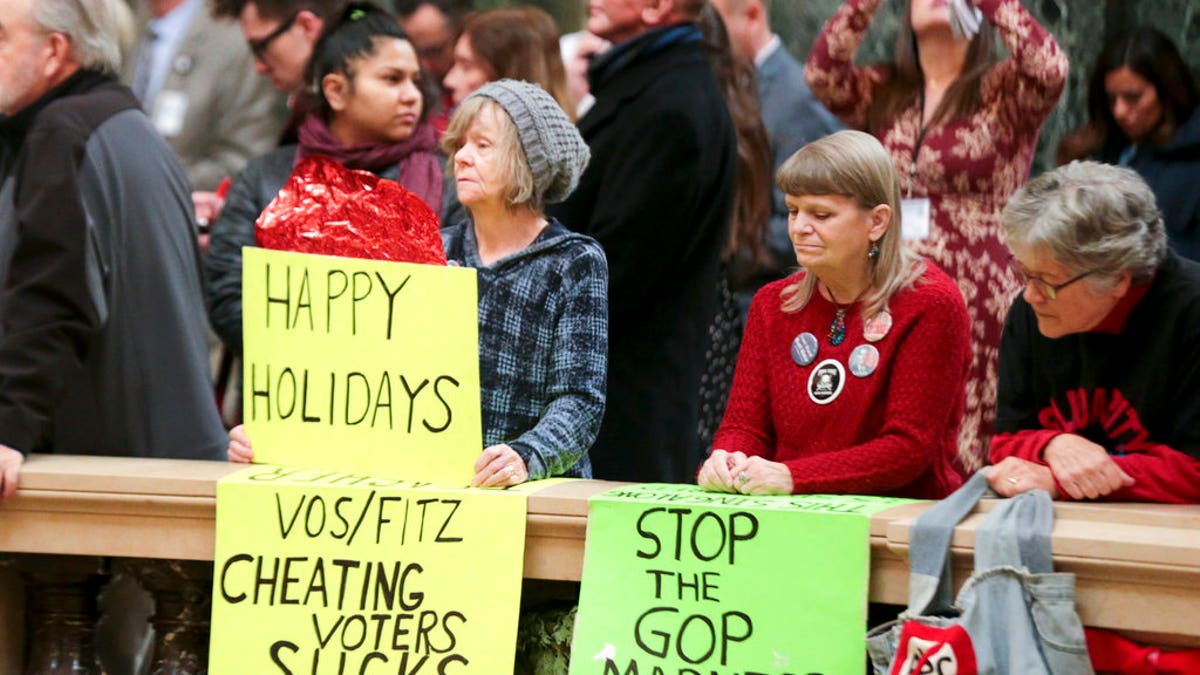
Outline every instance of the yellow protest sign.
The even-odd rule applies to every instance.
[[[474,269],[375,261],[247,248],[243,249],[244,417],[257,462],[322,468],[409,479],[464,484],[473,476],[473,463],[482,449],[478,352],[476,275]]]
[[[513,668],[525,540],[526,496],[505,491],[451,488],[337,472],[256,465],[219,481],[217,489],[217,520],[209,672],[220,675],[388,673],[394,675],[437,673],[454,675],[510,673]]]

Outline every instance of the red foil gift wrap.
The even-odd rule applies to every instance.
[[[277,196],[262,213],[256,223],[256,239],[259,246],[270,249],[379,260],[446,265],[437,216],[424,201],[395,182],[364,171],[348,169],[331,159],[321,156],[311,156],[301,161]]]

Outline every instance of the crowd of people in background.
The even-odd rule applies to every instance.
[[[476,12],[471,0],[402,0],[386,4],[332,0],[14,0],[0,5],[0,489],[12,495],[25,454],[41,451],[249,460],[251,443],[239,426],[228,449],[209,378],[210,342],[236,357],[241,351],[241,249],[254,244],[254,224],[301,159],[315,154],[396,181],[438,213],[449,260],[478,270],[484,440],[475,484],[498,487],[558,474],[630,481],[697,482],[706,489],[750,494],[836,492],[942,498],[983,465],[1001,495],[1041,488],[1060,498],[1200,502],[1200,217],[1200,95],[1193,72],[1166,34],[1136,26],[1104,45],[1090,73],[1086,122],[1060,140],[1057,168],[1030,179],[1036,143],[1068,79],[1068,55],[1020,0],[903,0],[894,56],[885,63],[859,64],[855,55],[884,0],[844,0],[804,55],[791,55],[771,28],[767,0],[589,0],[584,31],[564,35],[545,10],[517,4]],[[225,400],[225,427],[237,424],[237,400]],[[526,336],[505,332],[517,313]]]

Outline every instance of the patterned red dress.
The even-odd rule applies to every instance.
[[[967,384],[967,407],[960,433],[960,451],[984,459],[995,413],[998,349],[1005,314],[1019,286],[1006,267],[1009,254],[1002,239],[1000,213],[1008,197],[1027,180],[1040,128],[1061,94],[1068,71],[1068,60],[1055,41],[1016,0],[972,0],[996,29],[1011,55],[992,68],[981,81],[981,104],[972,116],[944,119],[929,126],[914,158],[914,148],[920,135],[922,110],[918,101],[876,134],[894,158],[904,196],[930,198],[931,220],[928,239],[912,242],[917,253],[934,261],[955,280],[966,301],[971,318],[972,364]],[[848,0],[825,26],[807,60],[806,79],[819,101],[851,127],[865,129],[875,89],[889,77],[889,65],[854,66],[853,58],[882,0]]]

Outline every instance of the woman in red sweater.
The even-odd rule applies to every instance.
[[[964,385],[970,362],[969,321],[964,300],[955,284],[940,269],[910,253],[901,242],[898,180],[889,154],[874,136],[845,130],[803,147],[780,168],[777,179],[789,206],[789,231],[801,272],[765,287],[754,297],[727,410],[710,456],[699,472],[698,483],[706,490],[751,494],[849,493],[941,498],[963,482],[955,463],[958,427],[964,408]]]
[[[916,251],[944,269],[962,290],[972,320],[973,360],[959,445],[963,467],[971,471],[983,463],[995,413],[998,348],[1005,312],[1016,289],[1006,267],[1008,252],[1001,237],[1000,212],[1007,199],[1028,177],[1041,126],[1059,99],[1068,71],[1068,57],[1018,0],[845,0],[817,38],[806,65],[806,78],[815,97],[851,128],[869,131],[883,142],[900,174],[902,193],[913,218],[905,223],[905,231]],[[884,64],[855,65],[854,57],[880,5],[902,6],[894,61]],[[953,16],[974,16],[978,33],[962,27],[956,35]],[[997,36],[1003,41],[1009,56],[998,61],[993,45]]]

